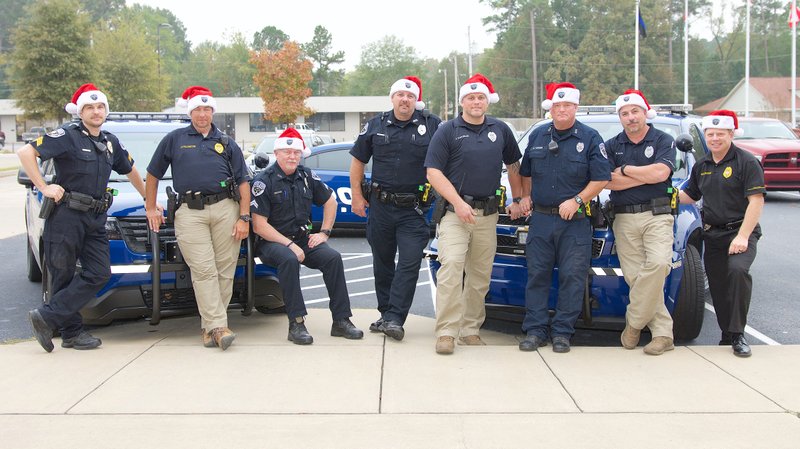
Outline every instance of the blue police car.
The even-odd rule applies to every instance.
[[[108,212],[106,227],[109,242],[112,277],[99,293],[81,312],[86,324],[107,324],[116,319],[151,317],[156,324],[161,313],[170,314],[193,312],[196,308],[189,270],[183,262],[175,240],[174,227],[170,224],[164,225],[154,241],[148,230],[142,198],[125,176],[113,172],[108,186],[115,191],[114,201]],[[117,135],[143,173],[161,139],[170,131],[189,125],[186,115],[151,113],[112,113],[102,128]],[[244,307],[247,313],[252,308],[267,313],[281,309],[282,297],[274,268],[259,263],[249,264],[245,248],[253,242],[244,242],[234,285],[232,305]],[[17,181],[27,187],[25,212],[28,238],[27,253],[27,275],[30,281],[42,281],[43,301],[49,299],[49,278],[43,253],[42,236],[44,221],[38,217],[43,196],[32,184],[24,172],[20,171]],[[55,174],[53,160],[47,160],[39,167],[47,181],[51,182]],[[163,189],[158,200],[163,206],[168,205]],[[158,245],[159,259],[152,258],[154,242]],[[167,171],[162,189],[170,184],[170,175]],[[153,276],[154,271],[161,276]]]
[[[665,304],[673,316],[675,339],[690,340],[699,336],[703,321],[706,286],[705,275],[701,259],[702,245],[700,212],[696,206],[681,204],[675,220],[672,268],[665,284],[664,295]],[[615,247],[615,239],[610,225],[606,221],[593,227],[591,266],[586,278],[581,319],[585,328],[624,325],[625,310],[629,301],[629,289],[623,277]],[[496,319],[521,323],[524,314],[527,267],[525,248],[528,227],[526,219],[513,221],[506,215],[501,215],[497,228],[497,253],[494,261],[489,292],[486,297],[487,317]],[[708,151],[700,128],[701,118],[689,114],[691,105],[653,105],[660,114],[649,123],[676,138],[683,134],[685,145],[676,155],[676,169],[671,180],[677,188],[686,182],[694,162]],[[580,107],[577,120],[594,128],[607,140],[623,130],[613,107]],[[434,238],[427,252],[430,267],[434,278],[439,265],[436,259],[437,242]],[[533,129],[551,124],[550,119],[535,124],[519,139],[520,148],[527,148],[528,139]],[[549,308],[554,310],[557,297],[557,274],[550,291]],[[600,203],[608,202],[608,190],[600,194]]]

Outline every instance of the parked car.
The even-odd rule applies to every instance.
[[[263,137],[260,143],[250,155],[245,159],[252,171],[256,171],[255,162],[255,156],[260,154],[268,159],[270,164],[274,161],[273,151],[275,141],[280,137],[280,133],[269,133]],[[326,144],[321,137],[312,131],[299,131],[306,145],[311,149]]]
[[[125,176],[113,172],[108,186],[118,192],[109,211],[106,227],[110,247],[111,279],[96,296],[81,312],[87,324],[107,324],[116,319],[146,317],[153,316],[156,323],[160,314],[193,313],[196,308],[190,273],[181,256],[175,240],[174,225],[164,224],[158,234],[159,260],[153,260],[151,235],[148,230],[142,198]],[[102,128],[117,135],[136,163],[139,170],[143,174],[159,142],[169,131],[186,126],[188,118],[184,115],[112,113]],[[236,273],[232,305],[246,308],[251,305],[265,313],[282,305],[282,297],[274,268],[258,263],[254,267],[254,288],[247,290],[247,281],[252,278],[245,275],[247,242],[243,242],[242,253]],[[17,181],[27,187],[25,214],[27,229],[27,275],[30,281],[42,281],[43,300],[49,299],[49,278],[43,252],[42,235],[44,220],[38,218],[43,196],[21,169]],[[49,183],[55,175],[53,159],[41,163],[40,170]],[[164,191],[172,182],[169,170],[160,185],[159,202],[166,207],[167,201]],[[247,305],[248,291],[254,292],[253,304]],[[157,302],[154,302],[154,291],[159,292]],[[155,270],[160,271],[161,276],[152,276]]]
[[[367,219],[352,213],[352,197],[350,184],[349,171],[352,158],[349,152],[354,142],[350,141],[323,145],[313,148],[311,154],[303,160],[303,165],[310,168],[332,189],[338,203],[335,226],[339,228],[348,228],[364,227]],[[322,223],[323,207],[313,206],[312,211],[312,221],[316,224]],[[368,179],[371,174],[371,159],[365,168],[365,175]]]
[[[672,260],[672,270],[665,282],[664,301],[674,320],[674,335],[677,340],[690,340],[696,338],[702,328],[705,297],[705,275],[701,259],[702,247],[700,211],[696,206],[681,204],[675,220],[675,237]],[[527,268],[525,243],[529,229],[526,218],[512,221],[508,215],[501,215],[497,228],[497,253],[494,260],[490,286],[486,299],[487,316],[491,319],[521,322],[524,315]],[[593,230],[591,266],[587,274],[583,308],[581,319],[584,326],[621,328],[629,298],[629,289],[624,279],[616,252],[614,233],[608,223]],[[661,107],[659,115],[649,123],[675,137],[681,137],[683,151],[677,151],[673,184],[679,186],[685,183],[696,157],[708,152],[700,128],[701,118],[688,114],[689,107]],[[605,141],[620,132],[622,128],[613,107],[580,108],[578,120],[597,129]],[[434,282],[439,265],[436,258],[438,241],[434,239],[426,252]],[[551,124],[550,119],[533,125],[520,139],[520,147],[524,152],[533,129]],[[549,297],[549,309],[555,309],[558,290],[556,274]],[[599,199],[602,204],[607,203],[609,191],[604,190]],[[600,208],[594,207],[594,213],[598,213]]]
[[[49,132],[53,130],[53,128],[48,126],[40,126],[38,127],[32,127],[26,132],[22,134],[22,139],[26,144]]]
[[[780,120],[767,118],[741,117],[737,119],[744,134],[733,139],[735,145],[753,154],[760,162],[764,171],[765,186],[768,191],[800,191],[800,164],[798,160],[800,156],[800,141],[793,130]]]

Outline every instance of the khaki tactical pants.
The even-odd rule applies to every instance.
[[[190,268],[193,288],[201,317],[201,327],[207,331],[219,327],[227,327],[227,308],[231,300],[233,287],[233,279],[242,241],[234,239],[232,233],[239,216],[239,205],[231,199],[226,199],[206,207],[202,210],[189,209],[185,204],[176,211],[175,224],[175,231],[180,250]]]

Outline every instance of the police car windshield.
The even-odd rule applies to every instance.
[[[158,145],[163,138],[165,134],[164,132],[136,132],[114,131],[114,133],[119,139],[135,162],[135,164],[140,174],[144,176],[146,173],[146,169]],[[123,175],[119,175],[115,172],[112,172],[111,181],[126,181],[127,177]],[[171,167],[166,172],[163,179],[171,179]]]

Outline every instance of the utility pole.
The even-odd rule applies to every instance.
[[[455,54],[453,58],[454,66],[454,105],[453,118],[456,118],[458,115],[458,101],[459,93],[457,61],[457,54]]]
[[[470,76],[473,74],[472,55],[471,49],[472,43],[471,38],[470,27],[469,25],[467,30],[468,44],[468,69],[469,67],[468,73]]]
[[[532,56],[533,91],[532,117],[536,119],[539,115],[538,87],[537,56],[537,51],[535,28],[535,22],[532,8],[529,12],[531,28]]]

